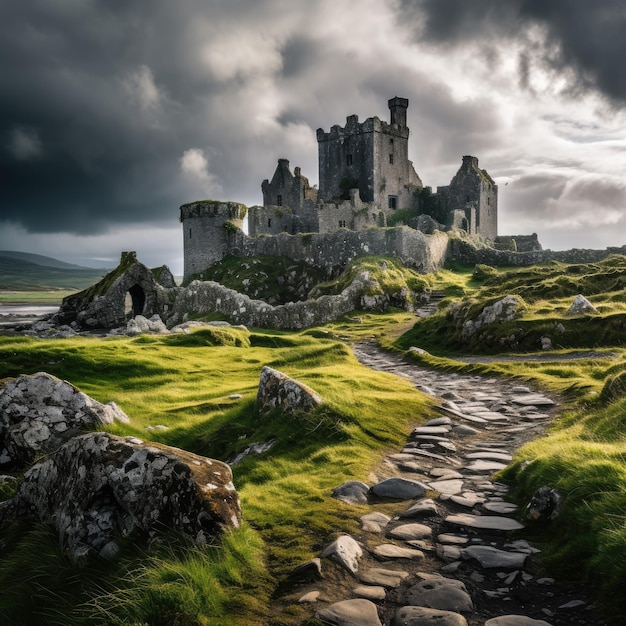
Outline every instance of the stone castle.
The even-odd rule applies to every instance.
[[[447,187],[438,187],[436,193],[424,186],[408,156],[407,98],[394,97],[388,101],[390,123],[373,116],[361,123],[356,115],[349,116],[344,127],[333,125],[329,132],[317,129],[319,164],[319,189],[312,186],[297,166],[292,174],[288,159],[279,159],[273,178],[262,182],[263,205],[249,208],[234,202],[198,202],[181,206],[180,213],[184,237],[185,278],[196,275],[228,255],[249,256],[260,254],[285,255],[317,263],[315,258],[327,254],[335,247],[353,242],[353,249],[337,258],[337,268],[353,258],[367,254],[390,254],[423,271],[432,271],[431,264],[422,258],[411,259],[409,248],[441,247],[441,243],[422,236],[438,230],[461,230],[489,241],[495,241],[497,234],[498,187],[487,172],[480,169],[476,157],[464,155],[460,168]],[[366,234],[373,229],[386,228],[392,224],[406,224],[423,237],[406,232],[383,238],[394,242],[375,244],[382,239]],[[318,255],[309,249],[313,233],[319,235],[315,239]],[[298,243],[286,241],[285,235],[301,235]],[[247,214],[248,236],[243,233],[243,219]],[[348,238],[345,231],[358,232],[360,236]],[[325,267],[331,273],[336,267]],[[273,242],[264,241],[270,235]]]

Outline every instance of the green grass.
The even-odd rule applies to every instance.
[[[45,291],[22,291],[10,290],[0,291],[0,304],[5,305],[53,305],[60,304],[63,298],[76,292],[74,290],[62,289],[56,289]]]
[[[437,314],[421,321],[403,310],[380,314],[356,312],[325,326],[297,333],[227,328],[203,329],[187,335],[45,340],[0,336],[0,378],[44,370],[68,380],[99,401],[113,400],[132,418],[129,425],[113,425],[110,431],[150,439],[225,460],[255,442],[275,441],[274,447],[263,455],[249,457],[234,468],[234,479],[242,501],[245,526],[226,535],[222,547],[202,550],[175,538],[149,552],[140,541],[117,563],[94,562],[77,572],[58,548],[51,530],[22,523],[4,529],[0,544],[0,622],[55,624],[298,624],[305,616],[304,608],[276,617],[269,608],[272,596],[290,569],[315,555],[336,533],[357,531],[355,509],[329,498],[330,490],[347,479],[365,480],[387,450],[400,448],[411,425],[431,416],[429,401],[403,379],[361,367],[343,342],[369,338],[398,351],[417,344],[432,354],[410,356],[427,367],[529,380],[560,395],[563,410],[549,432],[521,449],[502,478],[513,482],[517,499],[524,503],[539,486],[556,487],[564,496],[564,508],[557,521],[529,526],[527,535],[542,545],[545,567],[565,578],[582,581],[598,596],[611,618],[626,613],[620,585],[626,578],[626,358],[623,291],[618,290],[624,266],[621,256],[605,263],[571,266],[555,264],[523,269],[450,267],[436,276],[420,277],[428,288],[443,290],[446,296]],[[527,304],[522,317],[494,330],[495,337],[521,329],[519,351],[537,353],[537,338],[563,324],[556,355],[566,355],[571,348],[588,352],[586,359],[557,361],[511,361],[488,344],[462,345],[448,304],[455,299],[474,312],[508,293],[518,293]],[[270,365],[307,384],[325,398],[325,404],[308,414],[289,416],[276,412],[260,413],[255,400],[261,366]],[[387,288],[407,284],[408,274],[387,260],[366,260],[366,270],[387,273]],[[579,290],[599,309],[596,315],[567,319],[563,312]],[[489,363],[463,364],[449,356],[473,351],[493,354]],[[341,290],[350,273],[321,290]],[[605,347],[614,356],[600,360],[592,350]],[[11,487],[1,490],[0,499],[11,497]],[[156,424],[169,427],[164,431],[147,430]]]
[[[13,623],[44,623],[75,623],[220,624],[228,616],[228,623],[244,623],[256,615],[261,624],[268,610],[268,598],[290,569],[319,554],[320,544],[331,540],[337,533],[356,531],[354,509],[329,497],[332,489],[348,479],[366,479],[368,471],[379,462],[385,449],[401,446],[411,425],[429,417],[429,401],[405,380],[362,367],[342,343],[305,334],[252,332],[236,328],[218,328],[180,336],[98,339],[85,337],[54,341],[15,337],[0,337],[0,378],[43,370],[68,380],[93,397],[103,402],[114,400],[131,418],[131,425],[115,424],[110,431],[162,442],[215,458],[226,459],[254,442],[276,440],[274,447],[263,455],[249,457],[234,468],[234,480],[240,495],[246,526],[228,536],[225,551],[190,549],[185,546],[112,564],[94,563],[94,571],[76,572],[58,549],[50,532],[42,528],[7,534],[0,545],[0,580],[4,590],[0,600],[0,615],[8,615]],[[309,414],[287,416],[277,412],[261,413],[255,403],[260,370],[266,363],[311,386],[325,399],[325,404]],[[31,573],[20,564],[37,560],[38,566]],[[167,431],[149,432],[147,426],[166,425]],[[33,593],[38,599],[36,605],[25,600]],[[230,394],[243,394],[242,399],[230,399]]]

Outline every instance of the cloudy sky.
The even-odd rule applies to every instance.
[[[182,239],[177,207],[197,199],[222,199],[261,204],[260,182],[272,175],[278,157],[285,157],[317,183],[316,129],[344,123],[347,115],[388,117],[387,100],[395,95],[409,98],[410,156],[425,185],[447,185],[466,153],[476,156],[500,186],[500,234],[538,233],[543,246],[556,249],[626,245],[626,4],[619,0],[160,0],[2,0],[0,27],[0,248],[40,253],[83,264],[89,259],[115,266],[121,250],[137,250],[140,260],[151,266],[165,264],[182,274]]]

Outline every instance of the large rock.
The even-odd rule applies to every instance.
[[[458,613],[454,612],[415,606],[406,606],[399,609],[396,614],[391,626],[467,626],[467,619]]]
[[[596,309],[587,298],[585,298],[582,294],[578,294],[574,299],[571,305],[566,314],[568,316],[588,315],[597,313]]]
[[[429,580],[425,580],[418,583],[409,588],[405,597],[405,602],[409,605],[425,607],[444,611],[463,612],[471,613],[474,609],[472,600],[464,584],[459,580],[444,578],[434,578]]]
[[[500,300],[489,306],[484,307],[475,320],[469,319],[464,322],[462,330],[462,339],[467,340],[482,328],[497,323],[502,323],[510,321],[519,317],[524,306],[522,299],[516,295],[508,295]]]
[[[363,599],[352,599],[338,602],[317,612],[316,617],[326,624],[338,626],[382,626],[377,610],[376,605],[371,601]]]
[[[360,545],[349,535],[342,535],[324,549],[320,556],[323,558],[330,558],[355,575],[359,567],[359,561],[363,555],[363,551]]]
[[[69,383],[44,372],[40,372],[32,375],[23,375],[2,383],[0,387],[0,467],[23,467],[42,454],[51,452],[76,435],[111,424],[115,421],[128,422],[128,417],[114,403],[102,404],[91,398]]]
[[[264,366],[261,373],[257,396],[257,403],[263,409],[280,409],[286,412],[308,411],[323,403],[321,397],[309,387],[268,366]]]
[[[97,432],[74,437],[42,462],[27,471],[15,497],[0,504],[0,521],[7,521],[23,515],[32,515],[55,528],[59,535],[61,544],[75,562],[83,563],[91,550],[107,558],[118,553],[117,538],[130,536],[134,531],[142,531],[154,538],[161,526],[191,536],[196,543],[202,544],[212,541],[224,527],[238,527],[242,521],[238,495],[233,485],[231,470],[226,464],[174,448],[158,444],[148,444],[131,437],[122,438],[108,433]]]

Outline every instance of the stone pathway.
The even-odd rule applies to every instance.
[[[555,401],[522,385],[497,379],[428,370],[405,361],[401,356],[385,353],[369,342],[353,346],[357,358],[369,367],[407,377],[418,389],[441,399],[440,417],[414,429],[404,448],[388,455],[368,484],[351,480],[335,489],[333,496],[355,506],[355,516],[360,517],[362,531],[356,536],[344,535],[322,550],[320,558],[304,565],[292,576],[289,592],[279,600],[281,605],[310,603],[312,613],[325,623],[341,626],[431,626],[605,626],[579,589],[572,589],[534,571],[539,550],[521,538],[524,515],[507,498],[508,487],[492,480],[491,475],[509,463],[516,448],[541,433],[558,408]]]

